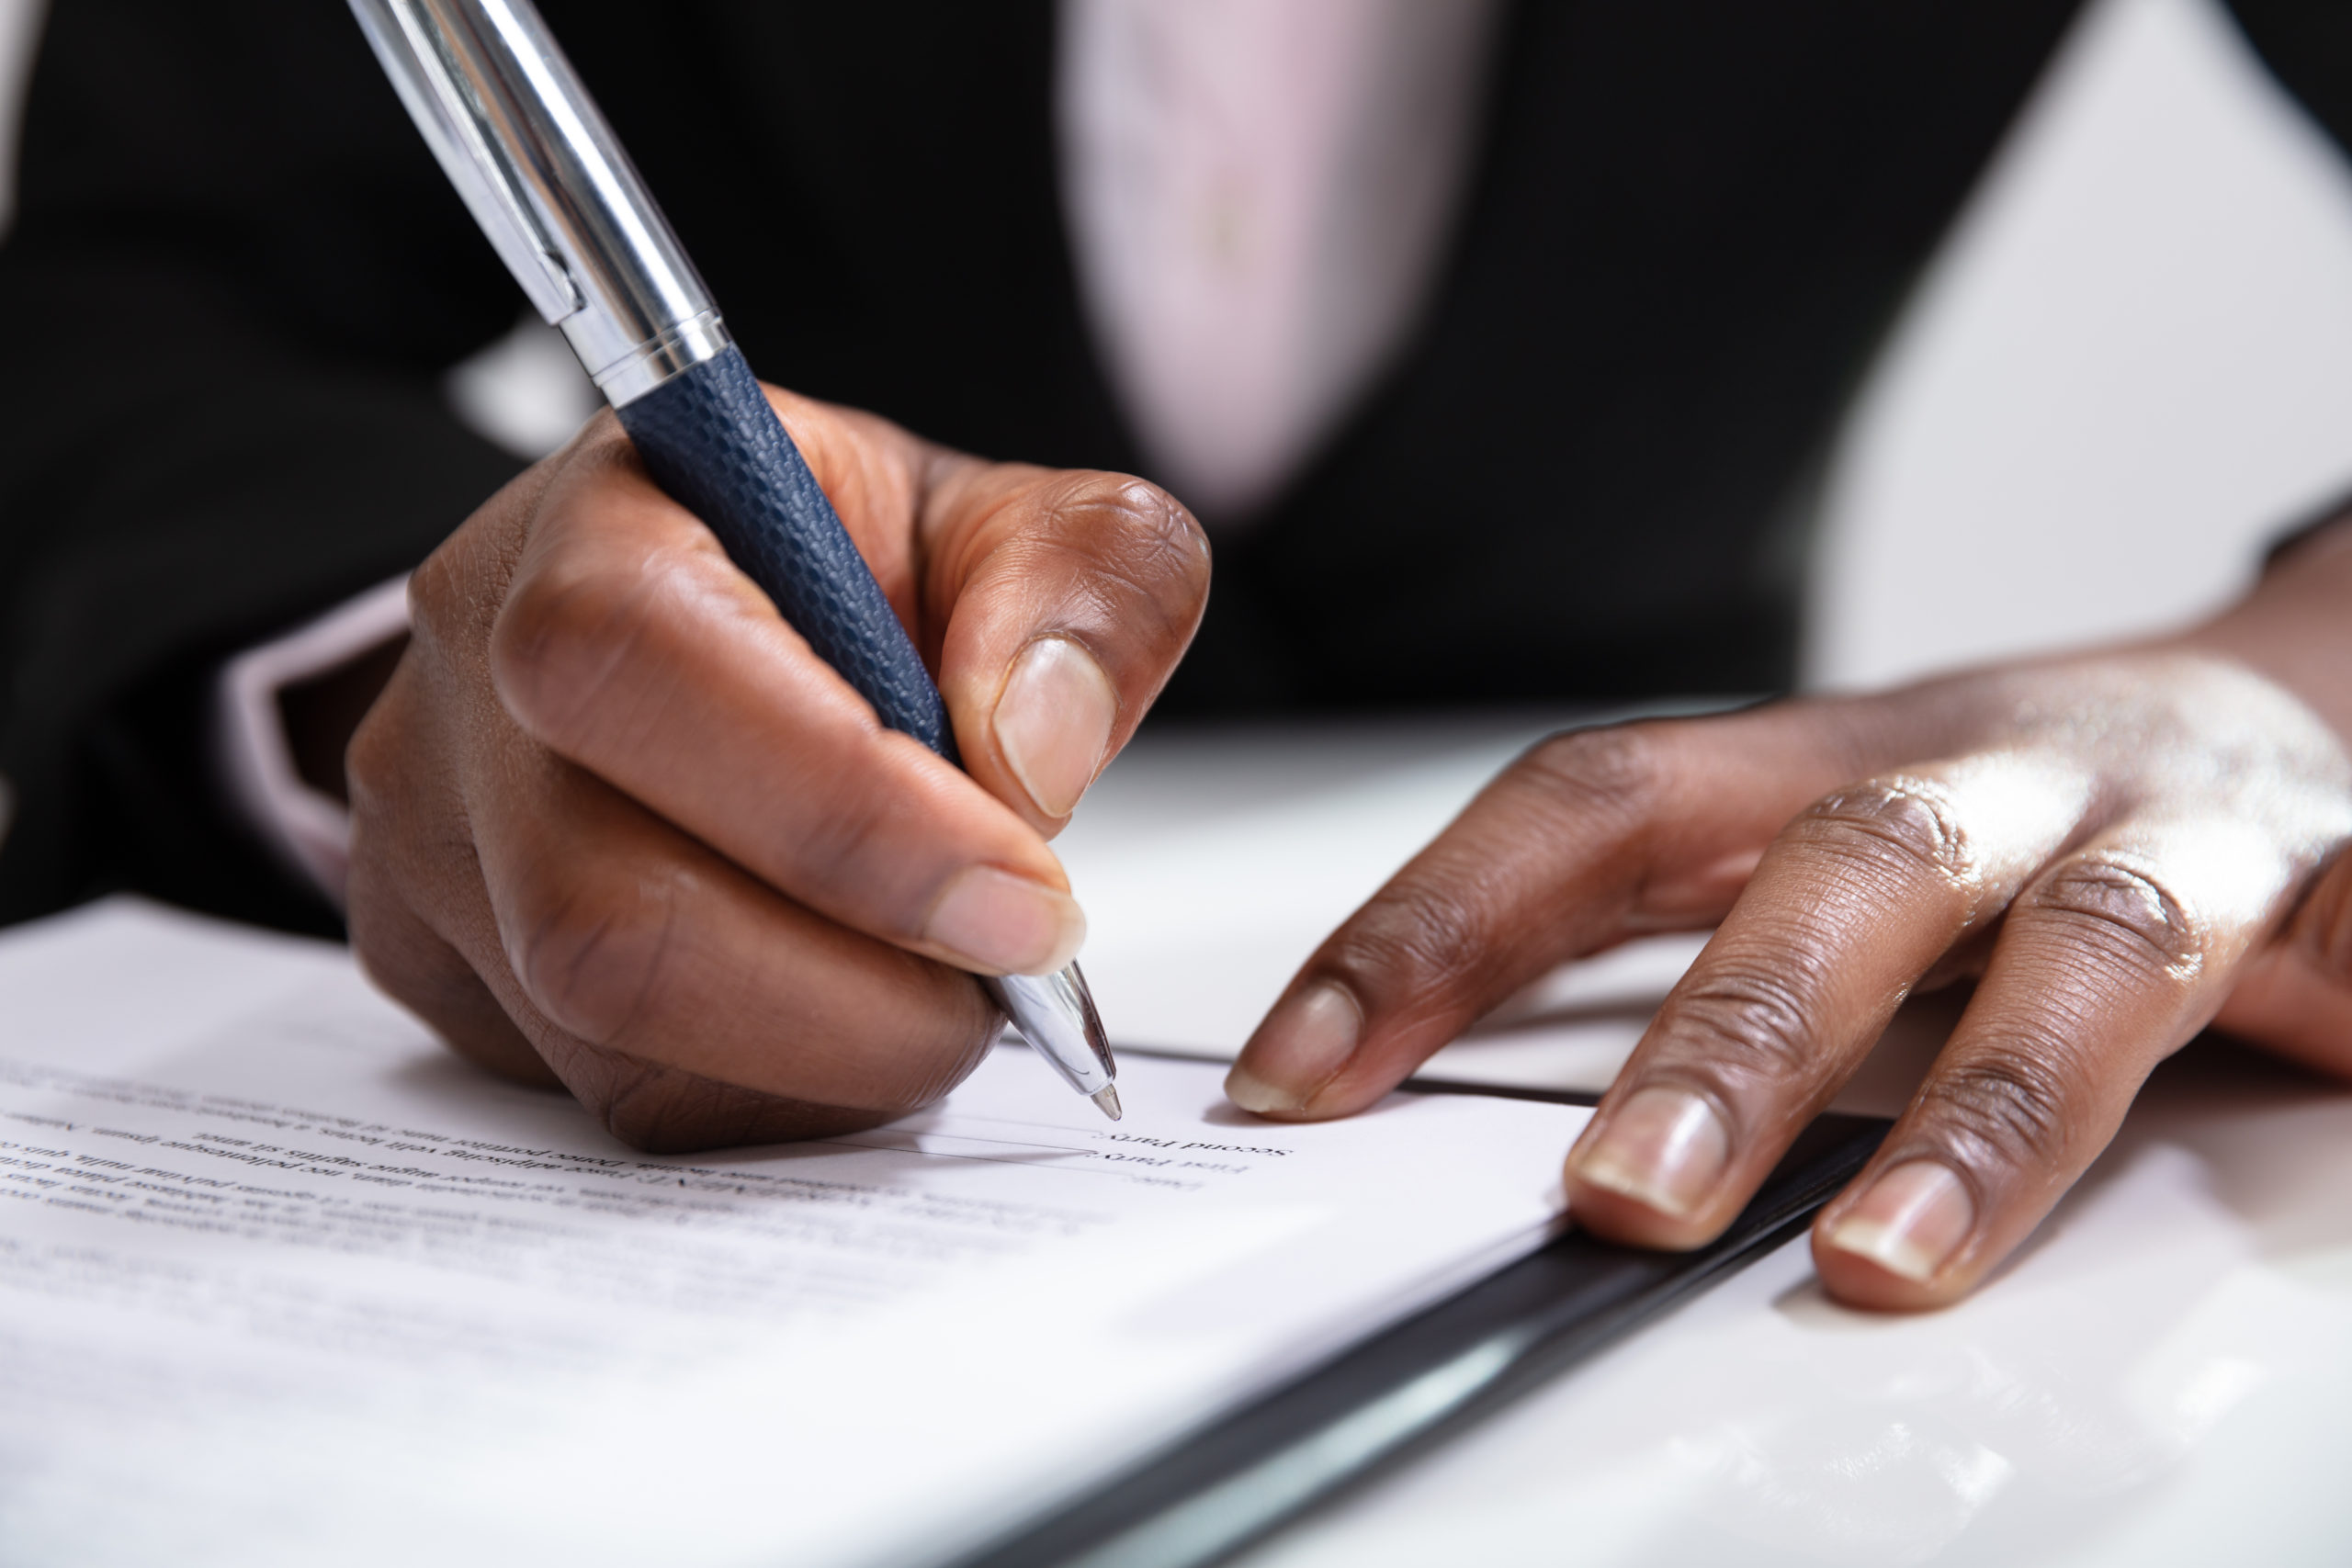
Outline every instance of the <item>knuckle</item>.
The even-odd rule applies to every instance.
[[[408,589],[409,614],[413,637],[435,646],[447,645],[457,634],[470,606],[469,581],[464,558],[470,554],[455,536],[430,554],[411,574]]]
[[[500,689],[527,724],[549,739],[566,736],[601,710],[614,678],[638,658],[650,637],[655,596],[649,592],[648,575],[552,567],[526,577],[516,584],[492,627],[492,654]]]
[[[1189,626],[1206,600],[1211,558],[1205,536],[1187,509],[1159,487],[1139,479],[1117,479],[1087,483],[1060,507],[1093,560],[1095,572],[1112,581],[1124,599],[1150,604],[1164,627]]]
[[[1390,886],[1336,937],[1326,960],[1366,994],[1439,995],[1473,982],[1497,957],[1498,948],[1483,910],[1473,898],[1434,881],[1416,880]]]
[[[559,1026],[592,1043],[605,1043],[628,1037],[647,1016],[659,1013],[676,955],[675,933],[684,871],[663,876],[596,875],[541,863],[514,886],[506,944],[514,977],[533,1004]]]
[[[412,634],[421,641],[454,648],[477,640],[500,606],[535,527],[555,465],[544,462],[524,472],[486,501],[410,574],[408,599]]]
[[[453,803],[450,780],[434,765],[442,750],[405,664],[359,724],[345,750],[345,767],[350,821],[349,859],[353,875],[373,862],[404,868],[445,860],[451,834],[461,827],[464,812]]]
[[[404,908],[388,887],[355,866],[349,918],[350,946],[363,974],[381,991],[419,1018],[452,1051],[485,1070],[510,1080],[544,1088],[551,1082],[548,1069],[515,1021],[507,1014],[488,985],[460,953]]]
[[[1668,775],[1657,728],[1647,725],[1623,725],[1568,732],[1540,742],[1523,757],[1517,770],[1550,795],[1565,797],[1576,806],[1611,816],[1634,817],[1647,813],[1663,789]]]
[[[2035,1168],[2060,1162],[2072,1141],[2069,1112],[2074,1071],[2064,1050],[2052,1041],[2023,1041],[1974,1053],[1939,1070],[1925,1094],[1927,1119],[1940,1138],[1967,1164],[1979,1168],[1989,1164]]]
[[[2200,923],[2149,869],[2126,857],[2111,853],[2081,856],[2062,864],[2034,886],[2026,906],[2037,917],[2068,929],[2073,936],[2100,947],[2111,959],[2148,972],[2185,978],[2199,966],[2209,940]]]
[[[1793,826],[1795,834],[1821,849],[1879,867],[1950,881],[1962,880],[1975,874],[1977,858],[1947,792],[1930,781],[1897,776],[1869,781],[1831,793],[1807,808]]]
[[[400,701],[398,693],[390,690],[361,721],[345,750],[345,774],[354,820],[381,821],[387,817],[389,804],[400,795],[398,784],[403,760],[411,750],[399,738]]]
[[[854,898],[859,889],[876,888],[876,871],[902,861],[913,834],[905,816],[906,803],[886,790],[858,786],[845,777],[839,787],[826,787],[820,797],[804,799],[804,816],[793,824],[789,836],[774,841],[774,852],[791,866],[791,883],[811,897],[821,897],[821,889],[845,898]]]
[[[1801,959],[1777,969],[1740,964],[1717,967],[1678,992],[1670,1001],[1669,1036],[1694,1058],[1690,1065],[1719,1079],[1727,1089],[1736,1086],[1773,1087],[1809,1083],[1823,1072],[1812,1023],[1820,978],[1816,967]]]

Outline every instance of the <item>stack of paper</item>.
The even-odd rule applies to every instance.
[[[1213,1066],[1131,1056],[1122,1066],[1127,1121],[1110,1125],[1021,1049],[1001,1050],[940,1109],[884,1129],[820,1143],[682,1158],[646,1158],[613,1142],[569,1100],[493,1083],[461,1065],[365,985],[344,952],[117,901],[0,938],[0,1532],[10,1564],[920,1562],[967,1547],[1542,1238],[1555,1217],[1557,1163],[1586,1111],[1502,1099],[1408,1095],[1342,1124],[1278,1128],[1231,1111]]]

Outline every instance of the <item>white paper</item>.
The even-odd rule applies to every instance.
[[[569,1100],[489,1082],[367,988],[342,952],[116,903],[0,939],[0,1551],[9,1563],[845,1563],[924,1562],[976,1540],[1536,1241],[1556,1216],[1558,1160],[1586,1111],[1482,1097],[1400,1096],[1361,1119],[1306,1129],[1260,1124],[1224,1104],[1215,1066],[1134,1057],[1122,1064],[1128,1120],[1114,1127],[1020,1050],[1002,1050],[936,1111],[840,1141],[707,1156],[647,1159],[612,1142]]]

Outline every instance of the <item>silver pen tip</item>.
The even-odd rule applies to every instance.
[[[1108,1118],[1115,1122],[1122,1120],[1122,1106],[1114,1085],[1108,1084],[1089,1097],[1104,1113]]]

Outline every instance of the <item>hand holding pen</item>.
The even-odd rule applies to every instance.
[[[713,430],[706,409],[680,434],[600,416],[573,443],[493,497],[416,575],[413,643],[351,750],[353,942],[374,976],[466,1055],[514,1077],[562,1080],[628,1142],[667,1149],[815,1135],[900,1115],[952,1088],[995,1036],[998,1013],[961,970],[989,976],[997,997],[1046,1015],[1028,1033],[1073,1086],[1116,1108],[1079,1033],[1057,1043],[1036,1036],[1082,1013],[1065,970],[1084,927],[1046,839],[1132,731],[1188,642],[1206,595],[1207,549],[1184,510],[1140,480],[987,463],[928,445],[884,421],[771,391],[766,395],[864,567],[888,634],[919,646],[937,673],[932,733],[922,738],[922,664],[860,668],[862,650],[886,644],[872,617],[782,615],[792,560],[756,560],[757,536],[720,540],[679,502],[678,455]],[[622,344],[601,384],[629,417],[729,367],[750,387],[713,311],[680,311],[661,288],[628,289],[584,324],[560,287],[591,297],[627,270],[551,254],[545,232],[516,234],[484,226],[587,363],[605,336]],[[373,8],[390,16],[518,17],[523,7],[437,3]],[[645,299],[680,317],[630,346]],[[672,243],[673,295],[700,290]],[[756,433],[758,409],[746,390],[728,417]]]

